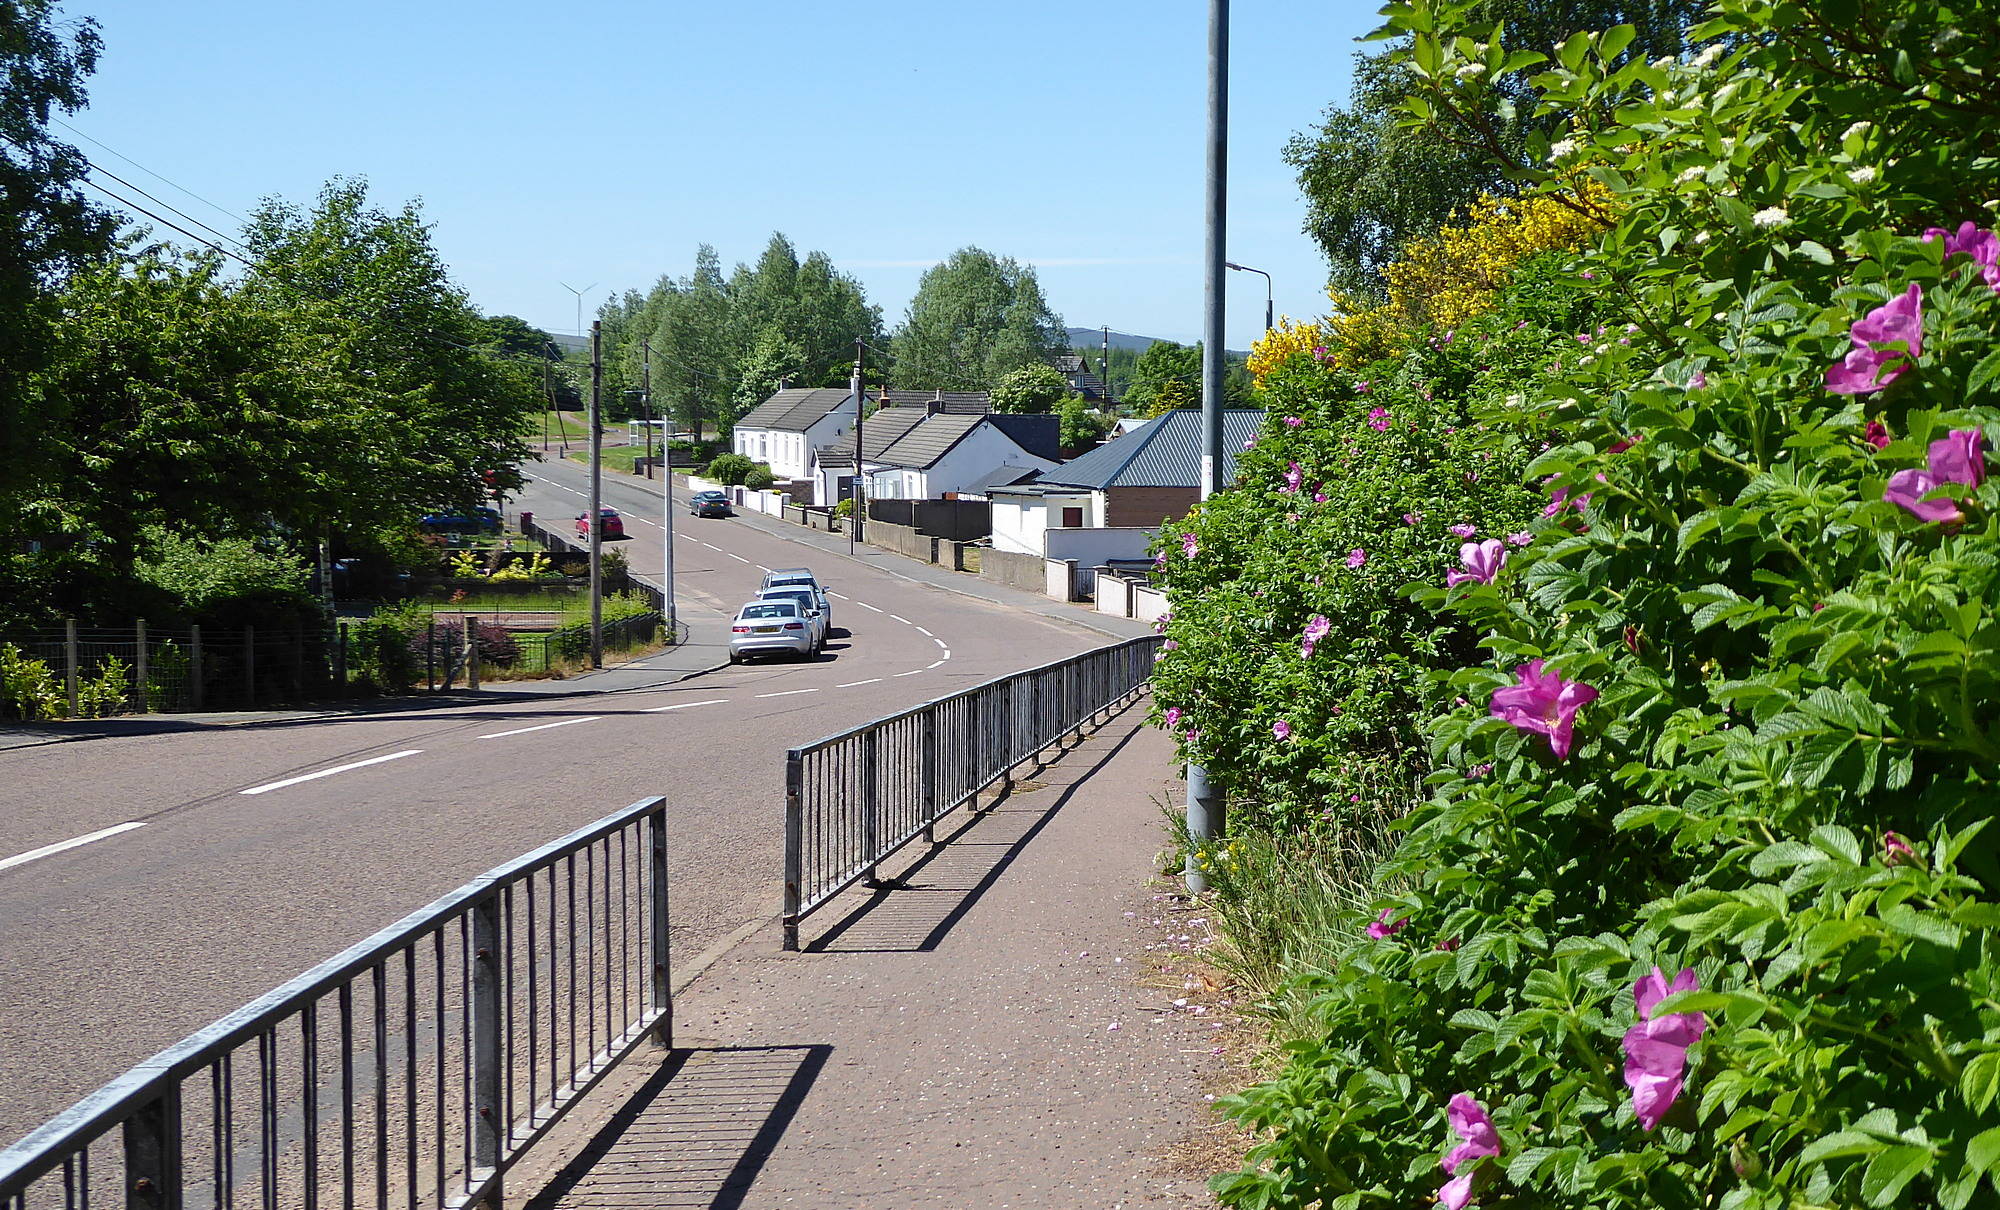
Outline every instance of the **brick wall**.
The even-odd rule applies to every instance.
[[[1199,491],[1195,488],[1163,487],[1120,487],[1107,491],[1105,526],[1110,527],[1132,527],[1157,528],[1163,519],[1179,519],[1198,503]]]

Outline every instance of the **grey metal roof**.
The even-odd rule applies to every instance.
[[[920,407],[892,407],[885,407],[866,417],[860,426],[866,439],[865,456],[868,461],[881,461],[883,452],[932,415],[927,409]],[[850,466],[854,465],[855,433],[851,430],[832,441],[819,455],[819,463],[824,466]]]
[[[1040,482],[1101,489],[1120,487],[1199,487],[1202,448],[1201,413],[1197,410],[1177,410],[1166,414],[1067,463],[1043,473]],[[1219,471],[1219,482],[1234,482],[1237,451],[1261,428],[1265,412],[1252,409],[1225,409],[1223,416],[1223,464]]]
[[[850,400],[850,392],[842,388],[788,388],[776,392],[755,408],[736,421],[735,428],[804,432],[828,414]]]

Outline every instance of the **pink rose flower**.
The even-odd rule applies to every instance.
[[[1460,547],[1460,555],[1464,570],[1449,570],[1446,579],[1448,588],[1469,582],[1491,583],[1508,558],[1502,540],[1492,539],[1480,543],[1466,543]]]
[[[1517,683],[1494,690],[1489,703],[1490,714],[1523,731],[1545,735],[1549,738],[1551,750],[1558,760],[1566,759],[1572,747],[1573,721],[1579,709],[1599,696],[1598,690],[1585,684],[1565,680],[1558,673],[1544,670],[1545,661],[1537,659],[1516,668]]]
[[[1437,1200],[1449,1210],[1462,1210],[1471,1200],[1473,1180],[1479,1159],[1500,1156],[1502,1150],[1500,1138],[1490,1118],[1479,1104],[1467,1092],[1453,1096],[1448,1109],[1448,1122],[1461,1141],[1448,1152],[1440,1164],[1447,1175],[1455,1177],[1438,1190]]]
[[[1475,536],[1477,530],[1472,524],[1460,523],[1448,527],[1448,532],[1465,539],[1469,539]]]
[[[1385,908],[1373,922],[1367,926],[1366,933],[1370,938],[1380,940],[1389,938],[1408,926],[1408,918],[1391,920],[1396,908]]]
[[[1275,738],[1281,741],[1289,741],[1294,733],[1291,726],[1287,721],[1279,720],[1272,725],[1272,731]]]
[[[1358,547],[1350,551],[1344,562],[1349,569],[1358,569],[1366,563],[1367,557],[1365,550]]]
[[[1907,291],[1872,311],[1852,325],[1849,336],[1852,348],[1842,361],[1826,371],[1826,389],[1837,394],[1868,394],[1885,388],[1910,368],[1922,353],[1922,291],[1919,283],[1911,283]]]
[[[1285,485],[1284,491],[1297,492],[1302,484],[1303,470],[1300,464],[1296,462],[1290,462],[1284,479]]]
[[[1988,286],[1996,292],[2000,292],[2000,238],[1993,231],[1981,229],[1970,220],[1961,223],[1956,232],[1949,232],[1940,228],[1929,228],[1922,238],[1927,243],[1940,238],[1944,243],[1943,261],[1948,265],[1954,255],[1964,255],[1970,258]]]
[[[1699,989],[1699,979],[1691,968],[1682,970],[1669,985],[1663,972],[1656,966],[1650,976],[1639,979],[1633,987],[1639,1021],[1624,1034],[1625,1080],[1633,1094],[1635,1112],[1643,1129],[1650,1131],[1656,1128],[1683,1091],[1688,1049],[1706,1030],[1705,1014],[1698,1012],[1653,1016],[1655,1007],[1670,995]]]
[[[1197,537],[1194,533],[1187,533],[1182,535],[1182,548],[1185,557],[1191,559],[1197,555],[1200,549]]]
[[[1945,484],[1957,484],[1976,488],[1984,481],[1983,435],[1979,429],[1952,430],[1928,447],[1928,469],[1905,468],[1891,476],[1884,490],[1884,499],[1901,507],[1925,523],[1954,524],[1965,519],[1956,501],[1949,498],[1926,499]]]
[[[1886,448],[1891,442],[1891,437],[1885,425],[1879,421],[1869,421],[1864,431],[1862,441],[1879,450]]]
[[[1368,425],[1377,432],[1385,431],[1390,427],[1389,412],[1385,409],[1377,406],[1368,413]]]
[[[1517,547],[1523,547],[1530,544],[1533,540],[1533,535],[1527,531],[1519,531],[1508,535],[1506,540],[1510,544]]]
[[[1288,416],[1284,418],[1284,423],[1289,427],[1295,428],[1299,427],[1303,424],[1303,420],[1297,416]]]
[[[1163,720],[1167,727],[1171,728],[1177,726],[1183,716],[1183,710],[1177,706],[1168,708],[1163,715]]]
[[[1890,831],[1883,834],[1882,840],[1884,851],[1884,864],[1891,866],[1916,862],[1916,853],[1912,846],[1896,832]]]

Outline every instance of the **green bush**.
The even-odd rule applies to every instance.
[[[1518,170],[1523,181],[1586,173],[1612,196],[1616,226],[1569,280],[1608,283],[1607,312],[1485,418],[1536,446],[1525,476],[1545,503],[1531,539],[1484,583],[1422,579],[1410,598],[1477,636],[1481,651],[1442,682],[1447,711],[1425,730],[1434,769],[1346,957],[1312,984],[1321,1032],[1296,1046],[1280,1075],[1226,1105],[1266,1139],[1216,1188],[1231,1206],[1340,1207],[1444,1200],[1495,1206],[1727,1208],[1992,1206],[2000,1184],[2000,849],[1989,834],[2000,737],[2000,480],[1986,474],[2000,429],[2000,236],[1962,220],[2000,193],[2000,167],[1974,114],[2000,111],[1994,7],[1891,0],[1866,11],[1721,0],[1711,46],[1684,65],[1620,61],[1630,30],[1571,41],[1536,81],[1544,102],[1573,116],[1575,133]],[[1423,112],[1479,130],[1459,88],[1506,57],[1460,10],[1407,0],[1385,10],[1434,88]],[[1889,299],[1920,299],[1922,311],[1888,333]]]
[[[731,486],[742,485],[751,472],[761,465],[747,456],[734,453],[724,453],[715,457],[703,470],[702,477]]]
[[[760,463],[753,466],[742,478],[742,485],[753,490],[768,490],[775,484],[775,477],[768,465]]]
[[[0,702],[27,722],[58,719],[67,716],[67,695],[62,681],[44,661],[27,656],[11,643],[0,643],[0,698]]]

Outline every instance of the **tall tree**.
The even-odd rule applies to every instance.
[[[1466,83],[1492,119],[1490,131],[1501,147],[1473,146],[1402,128],[1399,108],[1417,87],[1407,68],[1381,56],[1358,55],[1348,105],[1329,107],[1317,129],[1294,136],[1284,151],[1308,203],[1304,230],[1319,243],[1329,262],[1329,285],[1337,292],[1373,299],[1384,294],[1380,271],[1407,241],[1431,234],[1482,194],[1511,196],[1517,191],[1502,170],[1501,159],[1519,159],[1531,133],[1553,138],[1565,119],[1557,112],[1531,122],[1520,115],[1532,111],[1530,80],[1540,67]],[[1706,0],[1480,0],[1470,21],[1478,26],[1503,25],[1506,49],[1551,52],[1572,34],[1631,22],[1637,34],[1624,55],[1648,60],[1683,53],[1690,28],[1707,12]]]
[[[379,472],[406,501],[470,502],[480,495],[489,472],[504,490],[520,486],[516,465],[528,454],[523,438],[527,420],[542,405],[542,385],[521,363],[498,360],[477,347],[485,337],[481,319],[448,274],[416,202],[391,213],[371,207],[362,181],[333,180],[309,209],[271,198],[254,211],[243,238],[259,267],[245,278],[243,290],[257,306],[287,315],[300,363],[312,365],[348,394],[353,409],[384,430],[372,449],[382,459]]]
[[[78,151],[48,134],[51,111],[74,113],[87,103],[82,81],[92,72],[100,46],[96,23],[86,18],[65,21],[59,29],[52,0],[8,0],[0,5],[0,531],[12,531],[20,496],[38,474],[47,403],[32,397],[29,378],[51,356],[52,291],[70,271],[106,253],[112,228],[109,216],[86,201],[81,186],[89,165]]]
[[[1032,268],[969,246],[924,273],[892,347],[896,360],[891,372],[897,386],[918,389],[989,389],[1010,371],[1050,360],[1064,351],[1068,338],[1062,320],[1047,306]]]

